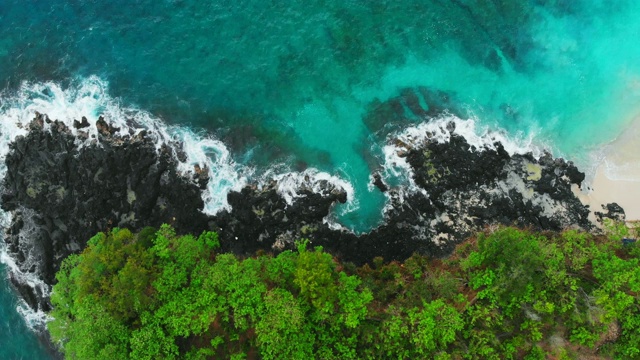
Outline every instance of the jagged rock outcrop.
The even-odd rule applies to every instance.
[[[318,186],[325,190],[319,193],[309,189],[299,189],[297,198],[291,204],[287,204],[283,197],[277,192],[277,182],[273,181],[261,188],[256,186],[247,186],[239,192],[231,192],[228,196],[228,201],[231,206],[232,210],[219,213],[212,219],[220,236],[222,246],[224,250],[242,254],[253,254],[257,249],[280,250],[287,248],[291,248],[295,240],[307,237],[317,230],[328,226],[322,222],[329,213],[331,206],[335,203],[344,203],[347,199],[346,192],[326,181],[322,181]]]
[[[5,239],[9,251],[23,272],[35,274],[50,285],[54,283],[55,273],[65,257],[84,248],[88,239],[96,233],[115,227],[127,227],[133,230],[148,226],[158,226],[164,223],[173,224],[180,232],[199,232],[207,228],[207,217],[200,211],[203,207],[199,184],[176,173],[176,162],[168,147],[157,151],[153,142],[143,135],[118,134],[119,129],[107,124],[103,118],[98,121],[99,137],[83,141],[72,134],[65,124],[38,114],[28,126],[30,130],[27,136],[17,138],[11,145],[11,151],[6,159],[7,173],[3,184],[2,209],[13,213],[13,222]],[[21,283],[16,276],[12,276],[12,281],[18,288],[24,299],[35,309],[48,310],[48,301],[38,290]]]

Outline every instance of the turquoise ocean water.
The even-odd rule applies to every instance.
[[[0,0],[0,121],[5,121],[12,111],[28,102],[45,106],[75,106],[81,102],[57,102],[50,89],[80,89],[89,81],[100,85],[87,95],[96,99],[91,116],[114,104],[143,110],[168,124],[186,126],[197,131],[206,131],[225,142],[235,162],[255,170],[251,174],[256,178],[275,164],[287,164],[290,171],[313,167],[351,182],[354,190],[353,203],[335,209],[338,222],[357,231],[366,231],[378,222],[385,197],[368,188],[370,172],[381,167],[386,113],[373,111],[377,104],[404,95],[401,108],[408,112],[407,94],[414,94],[420,104],[426,107],[420,88],[446,93],[451,103],[482,126],[505,130],[512,138],[534,136],[534,142],[550,148],[556,155],[569,157],[588,170],[594,149],[618,135],[640,108],[640,2],[629,0],[554,0],[348,1],[316,0],[266,1],[262,0],[210,1],[183,0],[121,1]],[[37,340],[16,319],[15,302],[4,284],[0,289],[0,358],[19,358],[20,349],[37,351]],[[38,358],[34,354],[24,353],[23,358]]]

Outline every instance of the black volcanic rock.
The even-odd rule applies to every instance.
[[[144,137],[125,139],[112,135],[118,130],[102,119],[97,124],[102,133],[100,141],[96,140],[80,149],[75,137],[62,122],[47,122],[45,115],[38,115],[29,125],[30,131],[26,137],[19,137],[11,145],[11,151],[6,159],[7,173],[3,184],[2,209],[13,212],[13,223],[5,239],[22,272],[33,273],[50,285],[54,283],[54,275],[65,257],[84,248],[88,239],[97,233],[115,227],[126,227],[136,231],[145,226],[158,226],[164,223],[172,224],[180,232],[200,232],[206,229],[208,218],[200,211],[203,207],[199,185],[176,173],[176,163],[168,149],[158,152],[152,142]],[[12,276],[13,282],[32,307],[48,310],[47,300],[39,294],[29,295],[18,279]],[[50,130],[43,129],[43,123],[49,123]],[[39,306],[34,306],[35,297]]]
[[[481,186],[490,184],[499,176],[505,166],[511,158],[500,143],[496,144],[496,150],[476,151],[471,151],[471,147],[462,136],[453,134],[448,143],[433,142],[422,148],[411,150],[407,157],[408,162],[415,171],[414,178],[418,186],[429,191],[430,198],[437,201],[445,191],[467,191],[473,189],[477,189]]]
[[[279,250],[285,248],[291,249],[295,240],[303,237],[348,261],[358,264],[369,262],[378,255],[388,260],[404,260],[415,252],[440,256],[448,255],[457,243],[487,226],[500,225],[530,227],[541,230],[561,230],[572,226],[588,230],[594,226],[588,219],[589,209],[580,202],[571,189],[573,184],[579,185],[584,177],[572,163],[554,158],[547,153],[537,159],[531,154],[510,155],[499,142],[479,149],[472,148],[463,137],[455,134],[453,124],[447,124],[446,129],[450,134],[450,141],[443,143],[434,140],[415,146],[399,140],[391,140],[398,148],[398,153],[405,158],[411,167],[417,189],[395,188],[387,189],[380,176],[372,176],[377,186],[384,186],[389,199],[382,224],[366,234],[357,235],[347,230],[332,228],[323,221],[333,203],[344,200],[336,196],[326,196],[330,191],[330,184],[325,184],[325,197],[309,191],[289,206],[278,193],[275,182],[262,189],[250,185],[238,193],[230,193],[228,199],[233,209],[216,216],[214,220],[220,230],[224,250],[248,254],[258,249]]]
[[[213,220],[219,233],[223,250],[243,254],[251,254],[259,249],[280,250],[292,247],[295,240],[309,236],[319,229],[327,227],[322,220],[328,215],[332,205],[337,202],[344,203],[347,199],[346,193],[343,189],[336,187],[325,181],[319,184],[325,191],[318,193],[305,188],[298,191],[299,197],[291,204],[287,204],[277,191],[277,183],[274,181],[261,188],[254,186],[247,186],[240,192],[231,192],[228,196],[228,201],[231,206],[232,211],[224,211],[216,215]]]
[[[115,127],[105,121],[103,117],[101,115],[97,121],[96,123],[96,127],[98,131],[98,133],[104,136],[108,137],[114,135],[120,130],[120,128]]]
[[[382,192],[384,193],[385,192],[389,189],[387,185],[383,180],[380,174],[376,172],[376,173],[373,174],[372,180],[373,185],[377,188]]]
[[[626,214],[624,210],[621,206],[614,202],[615,203],[611,203],[604,205],[602,205],[602,209],[607,211],[605,212],[594,212],[598,222],[603,222],[604,218],[609,219],[616,221],[624,221],[626,218]]]
[[[77,129],[80,129],[85,128],[90,126],[90,125],[86,117],[83,116],[81,120],[83,121],[79,122],[78,120],[74,120],[73,123],[73,127]]]

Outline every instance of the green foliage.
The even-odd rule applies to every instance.
[[[603,221],[604,229],[606,234],[609,239],[615,242],[619,242],[623,238],[631,236],[631,229],[623,222],[616,221],[608,218],[604,218]]]
[[[387,356],[404,352],[408,357],[432,357],[436,355],[436,351],[441,351],[446,349],[448,345],[456,340],[457,334],[463,327],[463,322],[460,313],[453,307],[445,304],[441,299],[429,303],[425,303],[422,309],[415,308],[408,310],[406,314],[401,313],[391,317],[383,327],[387,327],[387,331],[383,333],[383,340],[388,344]]]
[[[333,304],[332,300],[337,296],[337,288],[335,284],[335,265],[331,256],[323,252],[321,248],[317,248],[315,252],[308,252],[302,246],[297,260],[297,264],[294,277],[294,283],[299,289],[299,293],[317,309],[327,313],[332,312]]]
[[[241,260],[230,254],[215,254],[220,245],[217,234],[208,231],[196,238],[190,235],[178,236],[170,226],[164,224],[158,231],[144,230],[136,235],[125,229],[115,229],[109,234],[100,233],[93,237],[82,254],[69,257],[62,265],[52,297],[54,319],[49,325],[52,336],[69,358],[90,359],[170,359],[185,358],[196,359],[216,357],[241,359],[257,352],[265,359],[280,358],[305,359],[321,353],[324,358],[354,358],[356,354],[356,330],[367,314],[367,306],[372,298],[371,291],[361,288],[361,280],[337,270],[333,258],[318,248],[313,251],[306,251],[306,242],[299,242],[299,253],[285,252],[276,257],[265,256]]]
[[[307,359],[312,357],[313,351],[314,335],[305,320],[305,313],[298,302],[291,293],[283,289],[277,288],[268,292],[265,297],[265,310],[264,314],[256,325],[257,343],[260,348],[260,353],[264,359],[278,359],[282,358],[293,359]]]
[[[297,242],[298,251],[240,259],[230,254],[215,253],[221,246],[217,234],[208,231],[198,236],[178,236],[170,226],[164,225],[158,231],[147,228],[136,235],[123,228],[95,235],[81,254],[68,257],[61,266],[51,298],[54,308],[48,330],[70,359],[252,359],[509,359],[580,358],[577,348],[589,355],[600,354],[620,359],[640,357],[640,249],[621,246],[619,239],[625,231],[619,224],[607,224],[610,238],[574,231],[550,235],[508,228],[481,234],[460,245],[448,260],[432,259],[416,254],[402,263],[374,259],[373,266],[343,265],[320,248],[309,250],[307,239]]]
[[[157,232],[145,229],[136,236],[126,229],[113,229],[110,234],[99,233],[88,242],[88,246],[82,254],[69,257],[64,262],[51,298],[54,309],[51,315],[55,319],[49,325],[53,339],[61,343],[64,351],[70,358],[90,359],[145,358],[174,358],[179,355],[175,337],[179,335],[188,336],[193,332],[193,321],[174,320],[190,310],[192,314],[199,311],[186,305],[192,301],[182,293],[192,272],[199,269],[197,265],[201,259],[207,259],[210,254],[206,247],[206,241],[217,240],[217,235],[205,232],[197,241],[190,236],[178,237],[170,227],[164,226]],[[181,313],[164,310],[172,305],[185,311]],[[161,316],[170,312],[173,316]],[[188,309],[182,309],[176,302]]]
[[[268,281],[279,287],[288,288],[293,286],[294,276],[296,269],[296,265],[298,254],[290,251],[286,251],[267,262],[266,268]]]

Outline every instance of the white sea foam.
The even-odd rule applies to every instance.
[[[6,252],[3,241],[0,247],[0,262],[6,265],[12,277],[20,283],[25,284],[44,296],[50,296],[50,287],[35,274],[28,271],[29,266],[24,266],[20,267],[10,255]],[[22,316],[25,321],[27,326],[32,330],[42,329],[45,324],[52,318],[41,310],[35,311],[21,298],[15,310]],[[5,219],[9,217],[8,214],[3,212],[1,217]],[[28,258],[26,262],[32,263],[36,260]]]
[[[443,117],[422,123],[409,127],[394,137],[403,141],[404,143],[415,146],[419,146],[428,141],[436,141],[440,143],[448,142],[452,133],[463,136],[468,143],[479,151],[483,151],[489,149],[495,149],[495,142],[501,143],[505,150],[511,155],[518,154],[532,153],[534,157],[540,157],[544,151],[537,146],[533,145],[534,132],[525,136],[522,134],[509,134],[508,136],[506,131],[485,126],[478,126],[478,120],[474,118],[464,120],[452,115],[448,115]],[[455,124],[455,128],[451,133],[446,127],[451,123]]]
[[[338,176],[327,173],[314,168],[309,168],[301,172],[291,171],[286,164],[277,164],[268,169],[260,178],[257,185],[261,188],[268,186],[271,181],[276,180],[276,191],[285,201],[288,205],[292,205],[296,200],[304,196],[301,192],[306,190],[326,196],[333,190],[344,190],[347,196],[347,201],[345,205],[340,207],[340,214],[346,214],[357,210],[359,206],[356,192],[352,184],[348,181]],[[323,223],[328,225],[329,229],[339,230],[347,229],[337,221],[335,213],[331,213],[323,219]]]
[[[204,212],[212,215],[223,209],[230,209],[227,199],[227,194],[231,191],[239,191],[246,185],[247,177],[251,175],[252,169],[238,165],[233,160],[229,151],[222,142],[211,137],[197,134],[188,129],[175,127],[172,139],[182,144],[182,149],[187,155],[187,161],[179,163],[178,170],[183,173],[189,173],[194,171],[194,166],[198,165],[201,169],[207,169],[209,178],[207,190],[202,194],[205,205]]]
[[[352,184],[339,177],[326,172],[322,172],[314,168],[310,168],[300,172],[290,172],[274,175],[270,177],[277,181],[277,191],[284,199],[288,204],[292,204],[296,198],[303,196],[300,192],[304,190],[308,190],[312,192],[321,194],[328,195],[327,191],[332,191],[331,187],[328,188],[324,185],[328,184],[337,189],[341,189],[345,191],[347,195],[347,202],[353,204],[355,200],[354,191]]]
[[[24,300],[20,300],[16,310],[20,316],[24,319],[26,324],[29,329],[33,331],[37,331],[45,326],[50,321],[54,319],[42,310],[34,311]]]
[[[49,296],[51,288],[34,273],[29,272],[28,270],[36,259],[31,258],[26,260],[24,266],[20,267],[11,256],[7,253],[4,241],[1,239],[4,235],[4,231],[11,223],[11,216],[10,214],[0,210],[0,262],[6,265],[12,276],[19,282],[27,285],[45,296]],[[24,319],[28,327],[32,330],[42,329],[45,324],[51,319],[47,314],[40,310],[34,311],[24,300],[20,299],[18,304],[16,310]],[[31,231],[29,218],[27,218],[23,227],[23,231],[20,236],[27,237],[30,235]],[[2,162],[2,177],[5,173],[4,162]]]

